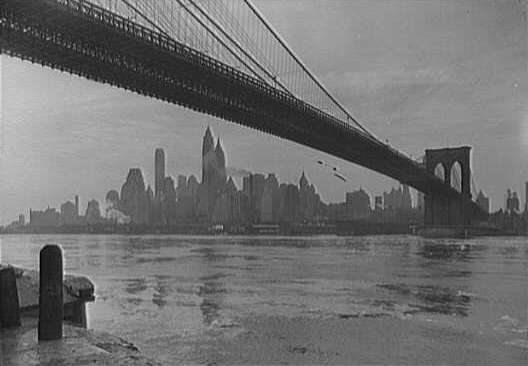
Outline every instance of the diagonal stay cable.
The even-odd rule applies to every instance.
[[[252,3],[250,0],[243,0],[265,27],[271,32],[274,37],[303,70],[318,86],[335,105],[351,120],[364,132],[369,136],[375,140],[380,141],[374,136],[353,117],[339,101],[333,97],[330,93],[322,84],[317,78],[296,55],[277,32],[273,28],[256,7]]]
[[[206,29],[208,33],[209,33],[228,50],[229,50],[232,55],[255,75],[259,79],[264,82],[266,81],[249,65],[235,52],[214,32],[195,14],[180,0],[176,0],[184,10],[190,14],[202,27]]]

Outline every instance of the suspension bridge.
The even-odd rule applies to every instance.
[[[471,188],[470,147],[426,150],[425,162],[418,162],[385,143],[368,131],[324,86],[259,11],[250,0],[2,0],[0,7],[0,45],[2,53],[172,103],[284,138],[363,166],[411,186],[425,194],[425,224],[430,225],[469,225],[476,220],[486,219],[486,215],[472,199]],[[438,164],[446,170],[443,179],[434,174]],[[451,171],[455,165],[460,167],[459,177],[451,180]]]

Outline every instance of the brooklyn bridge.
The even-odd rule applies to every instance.
[[[472,199],[472,182],[469,146],[426,150],[423,161],[414,160],[374,135],[350,113],[324,86],[275,30],[250,0],[207,1],[195,0],[3,0],[0,5],[0,45],[2,53],[99,82],[109,84],[259,130],[324,152],[375,171],[411,186],[425,194],[425,224],[431,226],[467,226],[486,219],[487,215]],[[440,165],[444,173],[440,176],[435,173]],[[451,173],[458,165],[459,175]]]

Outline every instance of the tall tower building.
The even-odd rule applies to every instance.
[[[75,213],[76,217],[79,217],[79,196],[77,195],[75,195]]]
[[[203,138],[202,153],[202,183],[207,183],[210,179],[209,173],[210,169],[209,168],[212,163],[214,159],[214,140],[211,131],[209,127],[207,127],[205,134]]]
[[[138,168],[131,168],[127,176],[126,181],[121,188],[120,210],[125,214],[131,218],[132,222],[137,223],[144,223],[148,222],[148,198],[141,170]]]
[[[208,127],[203,139],[202,152],[202,191],[200,200],[201,202],[201,210],[205,213],[207,212],[208,216],[211,217],[214,211],[215,203],[225,187],[227,178],[226,171],[226,159],[219,138],[215,148],[214,140],[210,128]]]
[[[165,159],[164,150],[161,148],[157,148],[155,151],[155,199],[160,200],[163,194],[165,174]]]
[[[217,182],[216,182],[220,187],[218,188],[222,188],[222,186],[226,183],[227,179],[226,168],[226,162],[225,155],[223,149],[221,145],[220,138],[218,138],[215,150],[217,170]]]

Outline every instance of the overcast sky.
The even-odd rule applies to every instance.
[[[507,187],[519,191],[528,177],[528,112],[526,3],[519,0],[476,1],[336,0],[261,0],[254,2],[288,43],[337,98],[375,135],[412,156],[421,156],[426,148],[465,145],[473,145],[473,169],[477,186],[491,196],[493,208],[501,207]],[[345,191],[364,187],[374,196],[398,183],[365,169],[296,144],[146,97],[3,56],[1,60],[0,181],[0,224],[14,220],[19,213],[27,213],[29,208],[59,207],[61,203],[79,193],[83,209],[90,198],[102,200],[109,189],[120,189],[130,167],[140,167],[148,184],[153,184],[153,157],[156,146],[165,148],[168,174],[175,177],[179,174],[200,174],[202,136],[207,125],[222,139],[229,166],[256,172],[277,172],[280,181],[297,182],[303,168],[325,201],[343,201]],[[321,159],[339,166],[350,179],[345,184],[316,163]]]

